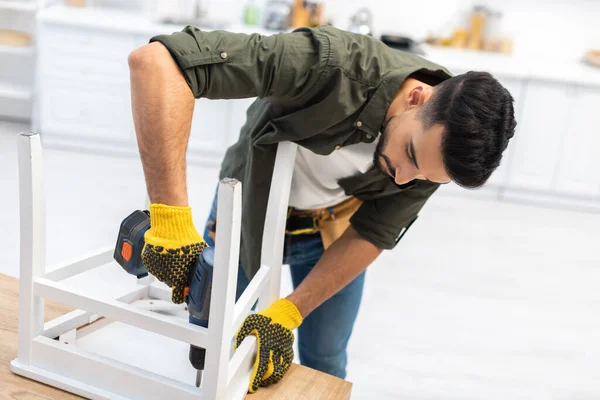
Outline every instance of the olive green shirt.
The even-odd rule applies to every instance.
[[[379,134],[388,108],[404,80],[412,75],[432,86],[452,76],[445,68],[412,54],[392,49],[373,37],[349,33],[332,27],[325,26],[311,29],[302,28],[290,33],[283,33],[270,36],[239,34],[222,31],[205,32],[189,26],[181,32],[151,38],[166,46],[181,69],[195,97],[214,99],[259,98],[248,108],[247,121],[241,130],[238,141],[227,150],[221,168],[220,177],[236,178],[243,183],[242,198],[242,228],[240,260],[248,277],[252,278],[260,266],[260,253],[267,202],[278,142],[291,141],[321,155],[327,155],[343,146],[374,141]],[[365,201],[351,219],[351,224],[360,235],[381,249],[392,249],[439,184],[417,180],[400,187],[388,176],[373,167],[366,173],[341,179],[339,183],[347,195],[353,195]]]

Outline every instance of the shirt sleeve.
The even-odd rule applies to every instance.
[[[361,206],[352,217],[350,221],[354,229],[362,236],[380,249],[390,249],[394,248],[402,236],[416,218],[429,197],[437,190],[439,184],[426,181],[419,181],[415,186],[397,193],[380,198],[365,200]]]
[[[244,34],[221,31],[205,32],[188,25],[182,32],[152,37],[151,42],[159,41],[167,48],[184,74],[186,80],[196,98],[225,99],[264,97],[295,100],[310,93],[327,66],[330,50],[329,38],[320,30],[304,28],[291,32],[265,36],[258,34]]]

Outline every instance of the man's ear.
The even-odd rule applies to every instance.
[[[422,105],[425,102],[424,89],[422,86],[417,86],[410,91],[408,96],[407,103],[409,109],[418,106]]]

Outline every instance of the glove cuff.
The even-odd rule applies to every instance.
[[[191,207],[187,206],[170,206],[162,204],[150,204],[149,211],[150,211],[151,227],[147,234],[146,240],[150,239],[152,244],[164,246],[168,248],[195,243],[203,242],[201,235],[197,232],[192,219]]]
[[[283,298],[278,300],[265,310],[258,313],[272,319],[273,323],[278,323],[290,330],[294,330],[302,324],[303,318],[296,305],[286,298]]]

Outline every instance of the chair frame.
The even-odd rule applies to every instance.
[[[150,276],[138,280],[133,288],[116,296],[91,296],[81,289],[62,282],[67,278],[113,263],[113,248],[106,248],[53,267],[46,267],[45,258],[46,245],[42,147],[39,133],[21,133],[18,139],[20,208],[20,258],[18,355],[11,363],[11,370],[18,374],[88,398],[97,399],[136,399],[167,398],[190,399],[241,399],[245,397],[257,350],[255,336],[248,336],[231,357],[231,340],[258,299],[258,310],[264,309],[279,298],[285,227],[291,182],[297,145],[287,142],[279,143],[268,202],[261,253],[261,267],[237,302],[235,297],[240,245],[242,183],[233,179],[222,179],[218,189],[218,242],[215,247],[215,261],[210,310],[211,320],[208,328],[196,326],[179,316],[153,312],[147,303],[151,299],[162,300],[163,307],[178,308],[170,300],[170,289]],[[73,345],[78,339],[93,331],[100,332],[110,321],[116,321],[207,349],[207,357],[202,386],[198,389],[193,381],[188,384],[106,357],[86,351]],[[44,324],[44,299],[51,299],[76,309]]]

